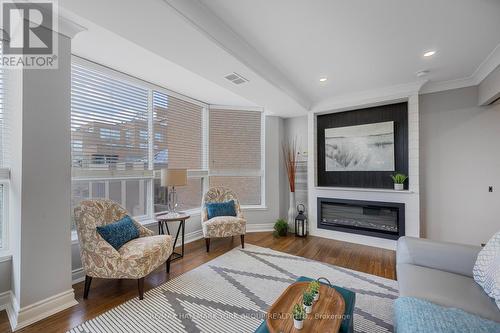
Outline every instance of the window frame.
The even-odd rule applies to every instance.
[[[9,239],[9,234],[10,230],[9,225],[9,203],[10,181],[10,168],[0,168],[0,183],[3,187],[3,191],[1,201],[2,199],[2,208],[3,208],[0,212],[2,220],[2,223],[0,227],[2,232],[1,235],[0,258],[5,255],[9,255],[10,248]]]
[[[208,163],[209,159],[209,108],[255,111],[261,112],[261,169],[259,173],[261,180],[261,205],[242,205],[242,209],[247,210],[262,210],[267,209],[266,200],[266,191],[265,184],[266,170],[265,165],[266,161],[265,156],[265,137],[266,127],[265,116],[262,108],[243,107],[211,105],[178,93],[163,87],[111,68],[105,65],[99,64],[76,55],[72,55],[71,62],[110,77],[148,90],[148,118],[149,122],[148,131],[148,170],[144,170],[144,175],[124,176],[114,175],[113,171],[109,171],[111,177],[105,177],[93,174],[76,176],[71,177],[72,181],[115,181],[128,179],[131,180],[145,180],[149,181],[148,189],[147,208],[148,215],[142,217],[137,219],[143,224],[150,224],[155,223],[155,216],[164,212],[154,212],[154,180],[160,178],[160,174],[159,170],[154,171],[154,149],[155,137],[153,119],[153,93],[154,91],[168,95],[197,105],[202,107],[202,169],[188,169],[188,178],[202,178],[202,193],[205,193],[209,187],[209,180],[210,172]],[[198,208],[186,210],[189,215],[199,215],[202,207]],[[76,233],[73,229],[72,235],[72,239],[76,239]]]
[[[261,203],[258,205],[240,205],[243,210],[267,210],[266,193],[266,151],[265,153],[266,145],[266,117],[263,108],[257,107],[244,107],[220,105],[210,105],[208,109],[223,110],[236,110],[260,112],[261,122],[260,130],[261,140],[260,139],[261,147],[260,151],[261,155],[261,167],[259,171],[255,172],[235,172],[233,169],[232,172],[213,172],[208,168],[209,173],[207,177],[207,191],[209,186],[209,176],[222,176],[220,177],[228,176],[256,176],[260,177]],[[206,155],[208,159],[210,158],[209,153],[209,143],[208,139],[209,135],[209,112],[207,109],[207,120],[205,124],[207,132],[207,153]]]
[[[6,151],[0,151],[2,167],[0,167],[0,185],[3,187],[2,192],[2,210],[0,211],[2,222],[0,226],[1,232],[0,261],[4,257],[10,256],[10,245],[9,243],[10,239],[9,235],[10,231],[9,220],[9,208],[10,186],[10,168],[5,167],[6,163],[5,159],[6,155]],[[7,85],[6,78],[7,73],[1,68],[0,69],[2,81],[1,83],[3,87],[1,99],[2,103],[1,110],[3,123],[0,127],[0,135],[5,149],[5,143],[9,141],[6,137],[6,125],[7,121],[6,108],[7,103],[6,102],[5,86]],[[2,42],[0,39],[0,55],[3,54]]]

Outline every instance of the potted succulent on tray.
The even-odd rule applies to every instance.
[[[408,176],[405,175],[401,173],[396,173],[395,175],[391,175],[392,180],[393,178],[394,184],[394,189],[399,191],[404,190],[404,183],[408,177]]]
[[[319,299],[320,294],[319,293],[320,287],[320,283],[317,281],[311,281],[309,285],[309,290],[314,296],[314,302],[318,301]]]
[[[312,309],[313,302],[314,300],[314,294],[307,290],[303,294],[303,304],[306,314],[307,314],[311,313]]]
[[[295,304],[293,308],[292,314],[294,322],[294,327],[298,330],[302,329],[304,324],[304,320],[306,317],[307,316],[305,312],[303,307],[298,304]]]

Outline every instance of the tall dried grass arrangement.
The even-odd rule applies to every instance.
[[[290,189],[291,192],[295,192],[295,183],[297,164],[297,151],[296,138],[290,143],[283,143],[282,146],[283,155],[289,183]]]

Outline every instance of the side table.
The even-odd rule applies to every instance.
[[[185,231],[185,224],[186,220],[190,218],[190,215],[181,212],[179,213],[172,213],[160,214],[155,217],[158,222],[158,234],[165,234],[165,228],[168,235],[171,235],[168,225],[168,223],[175,222],[179,222],[179,225],[176,234],[173,247],[175,251],[177,241],[179,236],[180,232],[182,232],[181,239],[181,252],[179,253],[174,251],[172,254],[172,261],[179,259],[181,259],[184,255]]]

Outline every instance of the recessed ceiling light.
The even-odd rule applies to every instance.
[[[322,77],[318,80],[321,82],[325,82],[329,79],[326,77]]]
[[[437,51],[428,51],[424,53],[424,57],[429,57],[433,56],[436,52]]]

